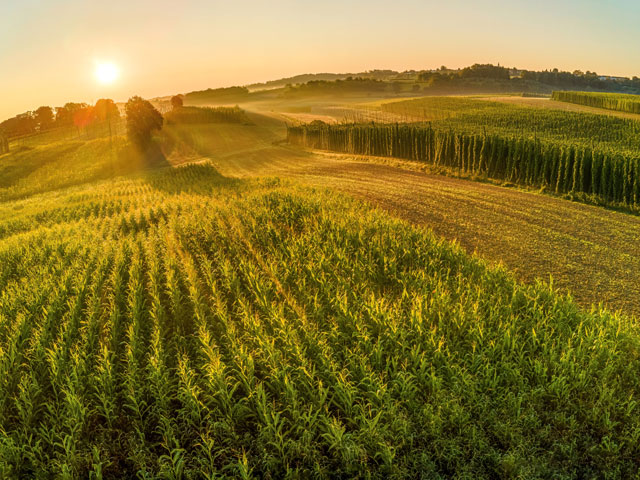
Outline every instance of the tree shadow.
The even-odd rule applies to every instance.
[[[116,160],[113,165],[114,175],[130,174],[147,170],[153,170],[168,167],[172,167],[164,153],[161,146],[153,140],[148,146],[142,147],[127,143],[120,146],[116,156]]]
[[[214,196],[224,191],[234,190],[239,193],[247,187],[247,181],[242,179],[224,176],[209,162],[190,163],[170,168],[154,170],[145,176],[145,181],[154,189],[173,195],[184,194]]]
[[[170,167],[171,165],[164,153],[159,143],[155,141],[152,141],[144,153],[144,162],[147,168],[159,168]]]

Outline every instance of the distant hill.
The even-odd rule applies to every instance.
[[[476,64],[458,70],[442,67],[438,69],[417,71],[411,70],[400,72],[392,70],[375,70],[358,73],[330,73],[304,74],[246,86],[251,91],[290,87],[298,93],[324,91],[333,93],[343,89],[351,90],[355,84],[347,81],[352,80],[377,80],[387,83],[388,88],[380,89],[378,85],[370,84],[372,91],[386,90],[397,93],[409,91],[413,93],[436,94],[509,93],[520,92],[549,94],[557,90],[577,90],[640,94],[640,79],[599,75],[594,72],[566,72],[556,69],[540,71],[534,71],[483,64]],[[357,86],[361,89],[365,84],[361,83]]]
[[[298,85],[316,81],[331,81],[344,80],[350,77],[373,79],[380,80],[390,80],[398,77],[402,73],[392,70],[373,70],[359,73],[326,73],[304,74],[269,81],[262,83],[255,83],[247,86],[248,89],[252,91],[266,89],[271,89],[284,87],[288,85]]]
[[[602,75],[588,71],[567,72],[556,69],[540,71],[535,71],[484,64],[475,64],[461,69],[450,69],[444,66],[434,69],[397,71],[379,69],[356,73],[310,73],[242,86],[235,86],[194,91],[184,94],[186,104],[193,105],[231,105],[281,96],[317,96],[354,94],[372,96],[414,96],[501,93],[521,93],[527,95],[549,95],[555,91],[577,91],[640,94],[640,78],[635,76],[631,78]],[[35,111],[28,111],[0,123],[0,131],[10,137],[35,133],[40,129]],[[170,96],[152,98],[153,104],[163,112],[169,108]]]
[[[223,103],[232,103],[241,101],[246,99],[249,94],[249,90],[245,87],[234,86],[233,87],[210,89],[199,91],[195,91],[185,94],[184,97],[185,102],[196,103],[208,102]]]

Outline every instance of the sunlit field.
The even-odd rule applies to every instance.
[[[583,310],[540,283],[524,287],[503,270],[492,268],[427,232],[343,197],[277,180],[235,179],[221,175],[209,162],[112,179],[3,203],[0,250],[3,265],[0,340],[2,473],[26,478],[36,472],[77,476],[185,476],[322,475],[416,476],[425,473],[544,476],[558,467],[582,476],[615,467],[621,474],[633,471],[639,428],[634,412],[637,328],[629,317]],[[66,181],[51,174],[45,179],[53,189]],[[108,157],[95,156],[96,162],[108,166]],[[620,463],[616,456],[621,451],[629,459]],[[582,443],[567,448],[575,437]]]
[[[490,2],[309,2],[112,2],[14,2],[0,13],[6,24],[0,36],[0,188],[0,479],[116,480],[283,479],[567,480],[640,478],[640,81],[637,75],[638,9],[626,0],[569,6],[566,1],[513,2],[500,8]]]

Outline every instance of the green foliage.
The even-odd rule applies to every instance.
[[[403,85],[396,82],[391,83],[372,78],[352,77],[348,77],[343,80],[341,78],[334,81],[315,80],[302,84],[296,86],[290,85],[285,93],[289,96],[326,95],[338,95],[359,93],[359,94],[388,92],[399,93]]]
[[[563,91],[555,91],[552,96],[554,100],[600,108],[638,114],[640,111],[640,95],[605,93],[579,92]]]
[[[343,74],[329,73],[302,74],[290,77],[249,85],[248,89],[271,89],[306,83],[312,81],[327,81],[344,80],[349,77],[356,78],[367,78],[387,81],[392,80],[402,74],[399,71],[374,69],[357,73],[341,73]]]
[[[462,69],[458,74],[463,78],[488,78],[500,80],[509,80],[510,76],[509,69],[499,66],[495,66],[491,64],[476,64]]]
[[[37,127],[39,131],[43,131],[52,128],[54,121],[54,114],[52,108],[48,106],[40,106],[34,113],[34,117]]]
[[[236,106],[234,107],[221,107],[211,108],[189,107],[176,107],[165,115],[165,120],[167,124],[191,124],[214,123],[239,123],[248,124],[250,121],[245,111]]]
[[[452,168],[467,174],[495,179],[526,186],[550,188],[558,194],[579,193],[591,195],[599,199],[602,203],[624,207],[633,210],[640,210],[640,155],[625,157],[612,152],[604,152],[591,147],[550,141],[542,141],[537,137],[507,136],[491,133],[473,133],[421,124],[402,124],[330,125],[315,124],[288,127],[288,142],[318,149],[365,155],[392,157],[425,162],[437,166]],[[592,162],[597,157],[597,168]]]
[[[173,110],[179,109],[179,108],[183,107],[184,100],[184,96],[182,95],[175,95],[171,98],[170,102]]]
[[[366,155],[388,156],[427,162],[434,165],[452,168],[464,173],[539,188],[560,194],[570,194],[573,198],[635,210],[640,209],[640,121],[611,116],[523,107],[475,99],[455,97],[427,97],[382,104],[382,110],[416,120],[422,119],[430,122],[395,125],[387,124],[351,124],[334,126],[317,124],[289,127],[288,141],[310,147]]]
[[[79,119],[87,115],[82,115],[91,107],[84,103],[79,103],[68,102],[64,106],[56,108],[56,124],[59,126],[68,126],[78,124]]]
[[[634,320],[596,309],[586,313],[544,284],[523,286],[501,269],[492,268],[429,233],[331,192],[291,186],[275,179],[249,181],[223,177],[209,162],[112,179],[132,162],[124,137],[31,143],[2,156],[0,175],[0,478],[629,478],[640,472],[640,417],[637,412],[640,333]],[[434,135],[433,152],[442,164],[457,155],[481,173],[513,169],[527,182],[559,172],[553,188],[583,190],[587,183],[608,194],[628,187],[621,179],[639,172],[606,160],[601,152],[558,142],[557,149],[542,147],[539,137],[506,145],[495,129],[487,133],[457,132],[448,125],[331,127],[319,122],[308,128],[349,136],[372,151],[386,142],[390,155],[422,155],[424,135]],[[249,137],[256,141],[254,127],[187,123],[167,128],[177,143],[185,136],[204,153],[233,144],[231,130],[246,151]],[[261,155],[272,140],[267,135],[255,145]],[[537,147],[549,154],[536,163]]]
[[[242,181],[223,177],[208,163],[149,173],[0,204],[0,476],[11,478],[239,478],[629,478],[639,473],[640,448],[638,326],[631,319],[601,311],[584,312],[545,285],[522,286],[502,270],[489,267],[429,233],[332,193],[287,186],[276,180]],[[476,146],[476,161],[491,165],[491,148]]]
[[[145,100],[137,96],[130,98],[125,107],[127,122],[127,134],[132,143],[140,147],[144,148],[148,147],[153,132],[161,129],[163,124],[163,118],[161,114],[149,101]]]
[[[109,99],[99,99],[96,103],[94,107],[94,113],[97,120],[103,122],[108,121],[110,122],[119,120],[120,116],[120,112],[117,106],[113,100]]]
[[[239,87],[230,87],[204,90],[200,91],[196,91],[185,94],[184,101],[191,103],[202,103],[206,102],[217,103],[225,103],[241,101],[247,97],[250,91],[245,87]]]
[[[390,102],[382,104],[383,111],[404,115],[411,119],[430,121],[435,129],[448,129],[471,134],[493,134],[534,139],[566,146],[591,147],[606,152],[628,156],[636,156],[640,151],[640,124],[637,120],[590,113],[528,107],[463,97],[426,97],[418,99]]]

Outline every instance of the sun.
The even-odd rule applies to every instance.
[[[95,70],[95,76],[99,83],[106,85],[113,83],[117,79],[119,74],[119,70],[117,66],[113,63],[109,62],[97,62]]]

